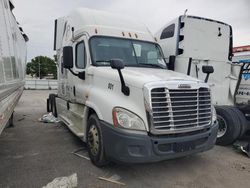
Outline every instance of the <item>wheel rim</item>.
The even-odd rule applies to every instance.
[[[224,136],[227,130],[227,126],[228,127],[226,122],[224,118],[222,116],[218,115],[217,114],[217,118],[219,125],[217,136],[217,138],[220,138]]]
[[[95,125],[91,125],[88,133],[88,146],[92,154],[92,155],[96,156],[98,154],[99,150],[99,134],[96,126]]]

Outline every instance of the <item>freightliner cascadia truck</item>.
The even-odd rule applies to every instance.
[[[160,161],[189,155],[211,149],[216,141],[218,126],[215,110],[211,102],[211,96],[210,89],[207,83],[177,72],[168,70],[161,48],[156,42],[153,36],[145,25],[135,20],[118,15],[84,8],[80,8],[73,11],[67,16],[56,19],[55,24],[55,32],[54,49],[57,53],[59,86],[57,94],[50,94],[47,101],[48,111],[52,111],[72,132],[86,142],[91,161],[97,166],[104,166],[110,161],[125,163],[140,163]],[[204,68],[204,72],[210,73],[210,69]]]

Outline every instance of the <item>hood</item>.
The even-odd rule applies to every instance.
[[[125,67],[125,68],[121,70],[126,84],[132,86],[139,88],[143,88],[143,87],[146,83],[164,81],[176,81],[180,80],[181,81],[188,81],[201,82],[195,78],[193,78],[189,76],[169,70],[163,69],[145,68]],[[106,79],[112,80],[118,82],[120,82],[118,71],[109,67],[91,67],[92,70],[96,77],[97,76],[102,77]]]

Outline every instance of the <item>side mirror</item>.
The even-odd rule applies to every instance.
[[[112,69],[117,69],[120,79],[121,85],[121,91],[124,95],[129,96],[130,94],[130,90],[128,86],[126,86],[121,70],[122,69],[124,69],[125,65],[123,61],[119,59],[112,59],[111,61],[110,59],[110,64]]]
[[[214,72],[214,70],[213,66],[205,65],[203,66],[202,67],[202,72],[207,74],[207,75],[204,81],[207,82],[209,78],[209,75]]]
[[[111,68],[119,70],[124,69],[125,66],[123,61],[120,59],[114,59],[110,60],[110,62]]]
[[[213,66],[205,65],[203,66],[202,67],[202,71],[203,73],[210,74],[214,72],[214,70]]]
[[[174,71],[175,69],[175,61],[176,57],[173,55],[169,56],[169,58],[168,69]]]
[[[63,46],[63,67],[67,69],[69,69],[73,68],[73,47],[69,46],[65,46],[64,48]]]

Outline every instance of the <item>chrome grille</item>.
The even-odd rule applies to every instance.
[[[196,89],[172,89],[168,90],[167,88],[155,88],[151,90],[151,99],[153,115],[153,123],[154,129],[162,131],[163,130],[179,130],[183,129],[209,125],[211,122],[211,101],[210,92],[208,88],[202,88]]]

